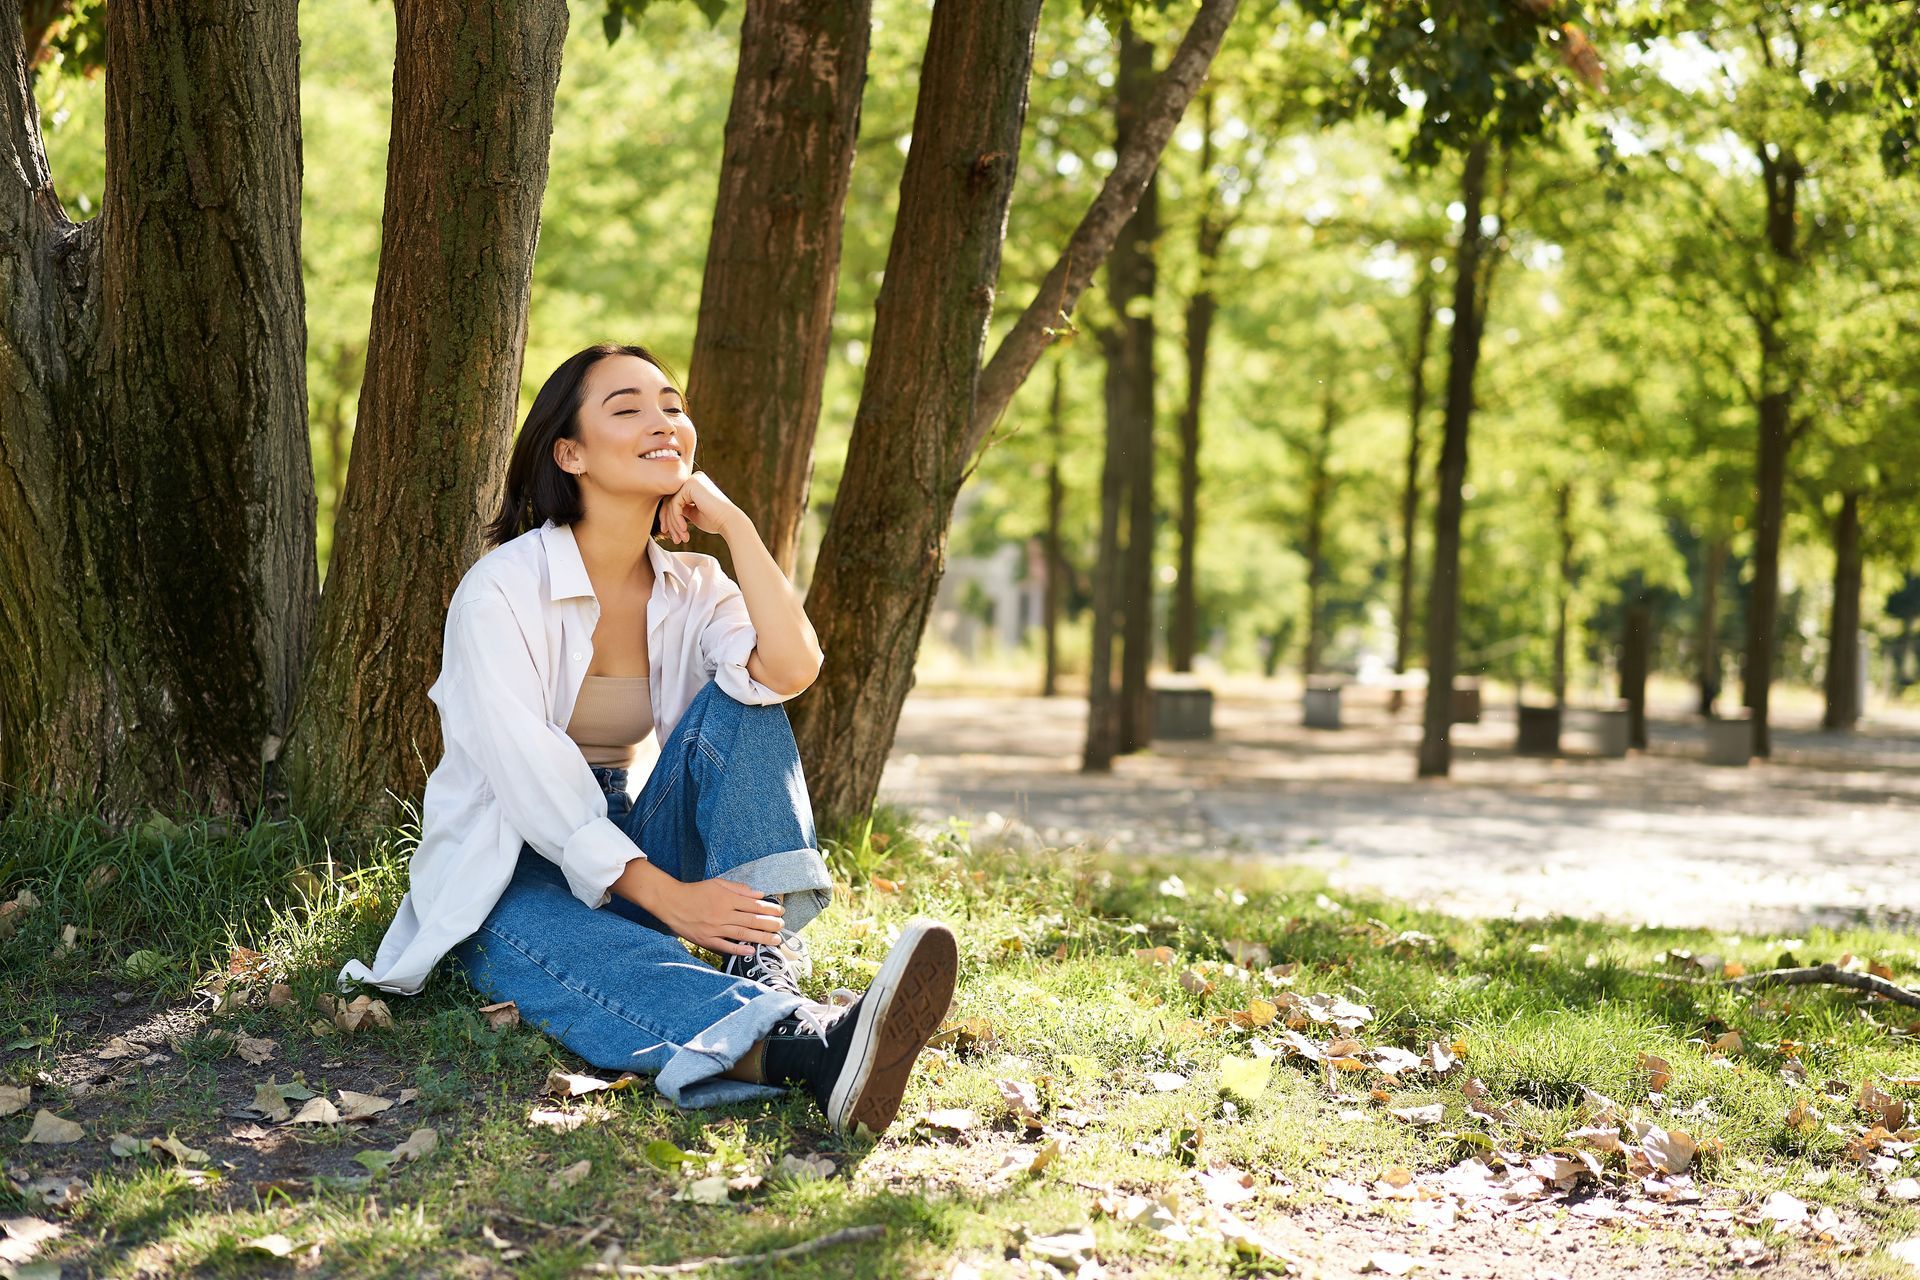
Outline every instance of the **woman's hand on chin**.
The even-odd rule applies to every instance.
[[[677,491],[662,500],[661,527],[674,542],[684,543],[689,540],[691,529],[722,536],[733,522],[745,519],[744,513],[723,493],[705,473],[693,472]]]

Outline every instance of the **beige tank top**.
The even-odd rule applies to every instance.
[[[590,766],[629,768],[637,758],[639,745],[653,731],[654,721],[647,676],[615,677],[586,675],[566,728],[567,735],[578,744]]]

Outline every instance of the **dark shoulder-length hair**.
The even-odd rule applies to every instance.
[[[677,385],[677,381],[664,362],[644,346],[609,342],[597,344],[575,353],[559,365],[540,389],[518,434],[510,457],[501,508],[484,532],[487,545],[496,547],[551,520],[560,525],[571,525],[584,515],[577,477],[561,468],[554,457],[554,441],[578,438],[578,415],[588,372],[599,361],[610,356],[633,355],[650,362]],[[660,523],[657,511],[652,534],[659,535]]]

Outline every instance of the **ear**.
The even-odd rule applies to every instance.
[[[553,453],[554,461],[562,470],[571,474],[578,475],[584,473],[584,465],[578,455],[578,442],[564,437],[555,440]]]

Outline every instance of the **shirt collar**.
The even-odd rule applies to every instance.
[[[546,555],[552,600],[596,596],[570,525],[558,524],[550,519],[541,526],[541,541]],[[650,562],[657,576],[663,574],[679,585],[685,586],[687,567],[665,548],[649,537],[646,544]]]

